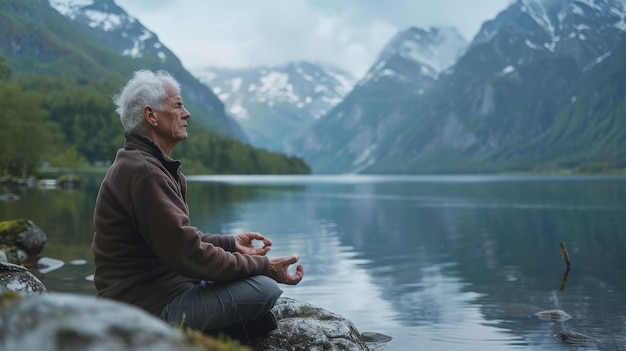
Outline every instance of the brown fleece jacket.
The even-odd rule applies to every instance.
[[[254,275],[264,274],[268,272],[269,260],[264,256],[243,255],[235,252],[235,242],[232,236],[205,234],[191,226],[186,201],[186,180],[180,169],[180,162],[172,159],[161,151],[155,143],[145,137],[134,134],[127,134],[124,148],[119,150],[113,163],[104,177],[97,197],[94,215],[95,232],[92,244],[96,268],[94,282],[100,296],[114,299],[136,305],[152,313],[156,313],[168,302],[201,280],[220,281],[230,281]]]

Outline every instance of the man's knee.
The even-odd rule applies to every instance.
[[[263,299],[267,301],[271,308],[275,303],[278,299],[282,293],[282,291],[277,283],[272,279],[266,276],[259,275],[252,278],[256,283],[260,293],[263,297]]]

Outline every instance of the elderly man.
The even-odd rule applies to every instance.
[[[191,225],[186,200],[186,180],[181,170],[181,163],[169,156],[176,144],[188,138],[187,125],[191,115],[184,107],[179,84],[168,72],[136,71],[114,99],[125,133],[125,146],[119,150],[102,183],[97,197],[94,216],[95,233],[92,245],[96,267],[94,280],[99,296],[114,299],[138,306],[171,323],[182,323],[189,327],[208,332],[222,331],[237,339],[250,340],[276,328],[276,320],[270,311],[282,292],[277,283],[296,284],[303,278],[303,267],[299,264],[293,273],[288,272],[288,267],[298,261],[298,255],[268,259],[265,255],[270,249],[272,241],[259,233],[248,232],[230,236],[203,233]],[[259,248],[252,244],[254,239],[263,242]]]

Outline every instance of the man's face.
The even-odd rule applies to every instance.
[[[184,107],[182,98],[177,90],[170,86],[166,86],[167,95],[161,105],[161,109],[156,109],[154,110],[157,117],[158,125],[154,128],[160,142],[169,144],[173,147],[177,143],[187,138],[187,119],[191,117],[190,113]]]

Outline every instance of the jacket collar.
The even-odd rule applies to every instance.
[[[182,166],[180,160],[175,160],[161,150],[156,143],[150,139],[139,134],[133,133],[125,133],[125,139],[124,150],[138,150],[146,152],[158,159],[166,168],[170,173],[176,176],[181,170]]]

